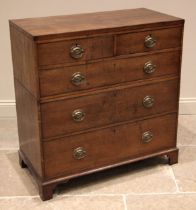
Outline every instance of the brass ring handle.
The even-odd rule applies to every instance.
[[[75,110],[72,112],[72,119],[77,122],[83,121],[85,117],[85,112],[84,114],[83,110],[79,109]]]
[[[145,47],[150,48],[154,47],[156,45],[156,41],[155,37],[151,36],[153,35],[149,35],[145,37],[145,39],[144,43]]]
[[[156,65],[151,62],[153,61],[149,61],[145,63],[144,66],[144,72],[147,74],[152,74],[156,69]]]
[[[80,45],[76,44],[77,45],[73,45],[70,49],[70,54],[72,58],[77,59],[81,58],[83,56],[84,52],[84,50]]]
[[[154,101],[155,101],[153,97],[151,96],[145,96],[143,100],[143,103],[144,107],[149,108],[150,108],[154,105]]]
[[[71,81],[73,85],[74,84],[76,86],[78,86],[82,84],[85,80],[85,76],[81,73],[79,72],[77,72],[73,74],[72,77]]]
[[[151,131],[147,131],[143,133],[142,136],[142,143],[147,143],[151,141],[152,141],[153,137],[153,133]]]
[[[75,149],[74,150],[73,155],[75,159],[79,160],[80,159],[84,158],[86,155],[86,151],[83,147],[79,147]]]

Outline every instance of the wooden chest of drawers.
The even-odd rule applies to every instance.
[[[165,155],[169,156],[169,164],[175,164],[178,159],[178,150],[176,146],[176,141],[179,95],[180,74],[184,20],[182,19],[145,9],[134,9],[86,14],[63,16],[14,20],[10,20],[10,29],[13,60],[19,139],[20,144],[19,155],[20,163],[22,167],[28,166],[38,183],[41,199],[46,200],[52,198],[54,188],[59,184],[72,178],[151,157]]]

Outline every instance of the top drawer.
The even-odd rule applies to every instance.
[[[38,60],[39,66],[55,65],[59,65],[67,63],[73,63],[114,56],[114,39],[112,35],[111,36],[107,35],[109,36],[104,36],[91,38],[75,39],[63,41],[48,43],[43,43],[38,45]],[[181,46],[182,31],[182,27],[176,27],[167,29],[155,30],[140,32],[121,34],[116,36],[116,55],[123,55],[135,53],[146,52],[154,50],[158,50],[179,47]]]
[[[38,56],[39,64],[40,66],[49,65],[57,65],[67,63],[72,63],[101,58],[109,57],[113,56],[113,36],[107,36],[103,37],[98,37],[86,39],[76,39],[64,41],[62,41],[50,43],[39,44],[38,47]]]
[[[122,55],[136,53],[144,52],[148,51],[165,49],[179,47],[181,46],[182,30],[181,26],[176,28],[172,28],[159,30],[155,30],[140,32],[132,33],[117,35],[116,46],[116,54],[118,55]]]

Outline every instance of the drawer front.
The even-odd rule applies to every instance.
[[[175,114],[174,114],[130,124],[126,124],[114,127],[92,132],[87,133],[80,135],[71,136],[47,142],[44,142],[44,146],[45,174],[47,178],[57,177],[63,174],[66,176],[75,174],[105,166],[135,158],[170,148],[175,147],[176,139],[176,131],[177,119]]]
[[[137,87],[126,87],[124,86],[113,90],[92,95],[85,96],[45,103],[41,105],[42,125],[42,137],[47,138],[79,131],[106,125],[123,121],[133,120],[137,118],[151,115],[165,112],[176,111],[178,102],[178,79],[174,79],[168,81],[145,85]]]
[[[113,37],[111,36],[107,36],[105,37],[91,38],[87,39],[83,39],[64,41],[51,43],[41,44],[38,45],[38,56],[39,64],[40,66],[47,65],[57,65],[67,63],[74,63],[83,61],[96,59],[101,58],[109,57],[113,56]]]
[[[44,71],[40,71],[40,88],[42,97],[82,90],[94,88],[136,80],[147,79],[166,75],[175,74],[179,73],[180,65],[180,51],[171,51],[173,52],[160,53],[153,55],[148,55],[132,58],[121,59],[101,62],[84,65],[60,68],[51,70]]]
[[[117,55],[122,55],[136,53],[144,52],[149,51],[165,49],[179,47],[181,46],[182,33],[182,29],[183,28],[180,27],[176,28],[158,30],[155,30],[142,32],[125,34],[119,35],[117,37],[116,48],[117,52],[116,50]]]

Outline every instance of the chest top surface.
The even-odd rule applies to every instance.
[[[149,27],[154,27],[174,25],[183,24],[184,20],[183,19],[161,13],[151,10],[143,8],[137,9],[131,9],[112,11],[91,13],[70,15],[54,16],[34,18],[28,18],[22,19],[10,20],[10,24],[17,27],[28,35],[32,38],[37,39],[50,36],[53,38],[59,35],[65,36],[76,35],[90,35],[99,32],[103,33],[108,32],[112,32],[116,30],[128,30],[144,28]]]

